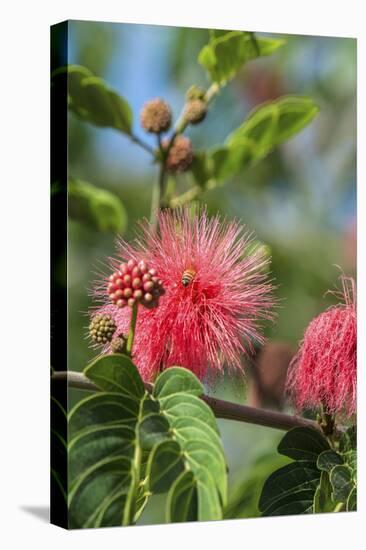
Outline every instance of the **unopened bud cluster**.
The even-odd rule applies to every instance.
[[[185,106],[184,113],[184,117],[187,122],[193,125],[199,123],[206,117],[207,111],[207,106],[206,102],[200,99],[192,99],[187,102]]]
[[[171,110],[168,104],[163,100],[158,98],[148,101],[144,106],[140,115],[141,126],[148,132],[158,134],[162,132],[166,132],[170,127],[172,118]]]
[[[126,306],[133,307],[136,303],[140,303],[147,308],[157,307],[160,296],[164,293],[161,280],[157,275],[157,271],[153,268],[149,269],[148,265],[143,261],[138,262],[132,259],[125,263],[120,264],[119,269],[109,277],[108,292],[110,301],[118,307],[122,308]]]
[[[111,353],[125,353],[126,342],[126,338],[124,338],[122,334],[121,336],[114,337],[111,343],[110,349]]]
[[[184,110],[184,117],[187,123],[194,125],[200,123],[205,117],[207,113],[207,103],[205,99],[205,91],[201,88],[195,85],[190,87],[186,93],[186,104]]]
[[[113,336],[116,330],[116,325],[114,321],[110,315],[97,315],[93,317],[89,326],[89,332],[90,336],[94,343],[99,344],[105,344],[112,341]]]
[[[191,141],[186,136],[178,135],[175,139],[169,151],[166,161],[166,165],[168,169],[173,172],[183,172],[188,170],[192,164],[194,156]],[[165,140],[163,146],[167,147],[168,143]]]

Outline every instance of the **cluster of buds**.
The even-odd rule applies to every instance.
[[[165,132],[170,128],[172,117],[171,109],[167,103],[162,99],[156,98],[145,103],[140,114],[140,118],[141,126],[148,132],[158,134]]]
[[[172,172],[182,172],[186,171],[191,167],[194,157],[193,150],[191,142],[189,138],[179,135],[175,137],[172,147],[170,147],[166,161],[166,165],[168,169]],[[165,139],[163,142],[163,147],[167,147],[169,142]]]
[[[149,268],[145,261],[138,262],[132,259],[125,263],[120,264],[119,269],[109,277],[108,290],[109,300],[118,307],[122,308],[126,306],[133,307],[135,303],[139,303],[148,308],[152,308],[157,306],[160,297],[164,292],[161,279],[157,275],[155,268]]]
[[[186,99],[187,101],[184,110],[184,117],[187,122],[193,125],[200,123],[206,116],[207,112],[207,103],[205,99],[205,92],[203,89],[196,86],[192,86],[186,93]]]
[[[126,338],[122,335],[115,337],[112,339],[110,349],[111,353],[126,353],[126,342],[127,342]]]
[[[91,338],[95,344],[106,344],[112,341],[114,334],[116,330],[116,325],[114,321],[110,315],[104,315],[100,314],[93,317],[89,326],[89,333]]]

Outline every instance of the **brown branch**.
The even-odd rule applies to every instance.
[[[286,431],[296,427],[308,427],[320,430],[318,423],[314,421],[297,416],[241,405],[204,395],[202,398],[210,407],[217,418],[249,423]],[[52,379],[56,381],[67,381],[68,387],[82,390],[99,391],[99,388],[82,373],[70,371],[53,372]],[[153,384],[145,383],[145,387],[147,391],[152,392]]]

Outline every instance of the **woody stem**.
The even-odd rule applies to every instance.
[[[321,429],[318,423],[314,421],[294,415],[290,415],[278,412],[242,405],[203,395],[202,398],[209,406],[217,418],[219,418],[263,426],[286,431],[296,427],[309,427],[317,430]],[[82,373],[70,371],[53,372],[52,380],[67,382],[68,387],[84,390],[95,391],[99,391],[99,388],[95,385]],[[147,391],[152,392],[152,384],[146,383],[145,387]]]

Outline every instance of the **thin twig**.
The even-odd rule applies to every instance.
[[[314,421],[297,416],[241,405],[204,395],[202,399],[210,406],[216,417],[224,419],[248,423],[286,431],[295,427],[308,427],[320,430],[318,423]],[[52,379],[56,381],[67,381],[68,387],[84,390],[95,391],[99,391],[99,388],[94,384],[82,373],[70,371],[53,372]],[[151,392],[153,386],[146,382],[145,387],[147,391]]]
[[[182,194],[172,198],[169,203],[171,208],[175,208],[179,206],[183,206],[189,202],[190,202],[195,199],[201,194],[202,190],[202,188],[198,186],[194,186],[183,193]]]
[[[154,158],[156,157],[156,153],[154,149],[149,145],[142,140],[140,138],[133,134],[131,134],[130,137],[133,142],[137,144],[152,155]]]

